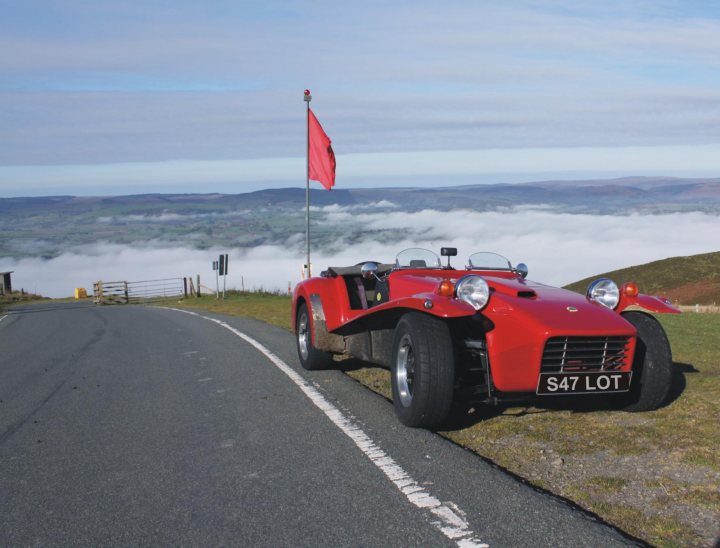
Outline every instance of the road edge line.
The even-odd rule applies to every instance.
[[[462,511],[452,502],[442,502],[416,481],[382,449],[358,426],[349,419],[335,406],[327,400],[323,394],[269,349],[256,340],[221,320],[190,311],[171,307],[159,307],[165,309],[192,315],[213,322],[227,329],[254,347],[268,358],[273,364],[290,378],[321,411],[345,434],[350,438],[375,466],[379,468],[412,504],[418,508],[429,512],[435,517],[429,522],[448,538],[456,543],[459,548],[489,548],[489,544],[479,541],[462,515]]]

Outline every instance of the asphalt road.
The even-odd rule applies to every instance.
[[[627,537],[559,499],[537,491],[468,452],[430,432],[405,428],[396,421],[391,404],[338,371],[305,372],[298,366],[292,334],[251,319],[222,317],[227,324],[264,345],[319,392],[314,402],[278,365],[232,330],[209,320],[177,311],[147,307],[100,307],[75,303],[26,307],[0,320],[0,546],[160,545],[307,546],[448,546],[486,543],[492,546],[609,546],[634,544]],[[372,446],[339,428],[337,422],[347,421],[373,442]],[[456,539],[446,525],[459,517],[466,528]],[[401,490],[409,481],[422,497]],[[426,502],[431,498],[443,504],[433,510]],[[392,480],[398,468],[405,476]]]

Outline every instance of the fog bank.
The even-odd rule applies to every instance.
[[[610,216],[559,214],[547,208],[520,208],[480,213],[466,210],[376,213],[336,209],[324,211],[324,218],[314,226],[326,232],[338,226],[351,227],[352,238],[345,237],[331,246],[336,252],[313,249],[312,261],[315,275],[328,266],[344,266],[367,260],[393,262],[396,253],[407,247],[424,247],[438,252],[441,246],[457,246],[459,254],[453,261],[453,266],[462,267],[468,256],[477,251],[495,251],[508,257],[512,263],[523,262],[529,265],[531,279],[554,285],[563,285],[598,273],[666,258],[719,250],[720,217],[697,212],[657,215]],[[304,234],[291,236],[285,246],[269,245],[246,249],[188,249],[155,242],[130,245],[98,244],[48,260],[37,258],[20,259],[0,258],[0,271],[13,271],[13,287],[53,297],[70,296],[75,287],[85,287],[91,293],[93,281],[137,281],[200,275],[202,284],[214,288],[216,279],[211,265],[221,251],[230,254],[230,267],[226,287],[285,291],[300,279],[301,265],[304,261]],[[386,236],[398,235],[391,245],[380,243],[373,236],[378,230]]]

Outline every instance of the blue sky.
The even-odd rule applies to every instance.
[[[720,176],[720,8],[716,2],[608,1],[597,5],[559,0],[511,2],[453,1],[434,2],[152,1],[0,1],[0,196],[145,192],[241,192],[269,186],[304,186],[304,88],[313,90],[313,108],[333,142],[338,161],[337,186],[517,182],[541,179],[643,175]]]

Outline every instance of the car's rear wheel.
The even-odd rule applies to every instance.
[[[316,370],[325,369],[331,366],[333,362],[331,353],[319,350],[313,346],[309,311],[305,303],[301,303],[298,308],[296,322],[296,339],[298,354],[301,364],[306,370]]]
[[[670,346],[664,330],[658,321],[650,315],[642,312],[630,311],[622,314],[623,318],[632,324],[637,330],[637,338],[636,349],[633,362],[633,373],[630,392],[625,396],[622,405],[624,410],[633,412],[654,410],[661,406],[668,396],[671,388],[672,374],[672,358]]]
[[[439,319],[422,313],[412,312],[404,315],[395,329],[391,370],[391,378],[394,408],[400,421],[407,426],[429,428],[439,425],[449,414],[453,398],[454,378],[454,357],[452,341],[447,323]]]

